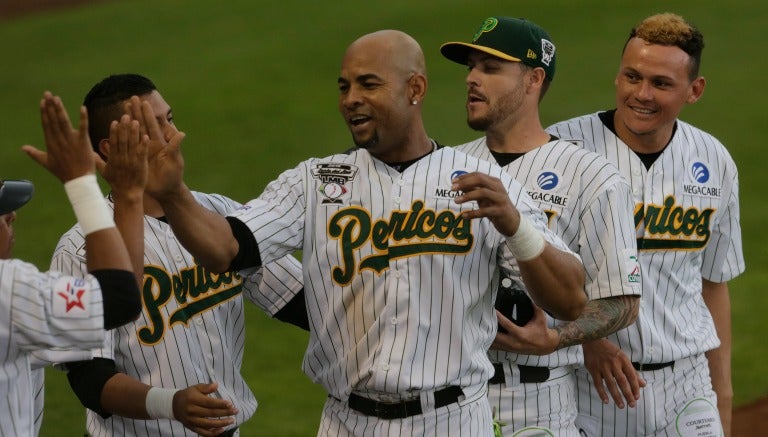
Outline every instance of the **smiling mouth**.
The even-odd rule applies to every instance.
[[[371,120],[370,116],[358,115],[349,118],[349,124],[352,126],[359,126]]]

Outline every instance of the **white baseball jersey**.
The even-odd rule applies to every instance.
[[[674,362],[674,366],[641,373],[647,384],[642,390],[637,408],[619,409],[613,404],[603,405],[594,390],[591,377],[587,371],[577,370],[579,426],[587,435],[695,435],[719,428],[716,396],[712,388],[704,352],[720,345],[713,322],[702,296],[702,278],[715,282],[726,282],[744,271],[744,262],[741,246],[738,197],[738,174],[735,164],[723,145],[709,134],[678,120],[670,142],[649,168],[612,130],[613,111],[579,117],[556,124],[547,130],[564,139],[570,139],[607,157],[630,183],[635,204],[635,225],[642,274],[643,294],[638,320],[635,324],[608,337],[636,362],[646,364]],[[688,425],[699,420],[711,428],[698,431]]]
[[[572,139],[585,148],[607,157],[630,183],[635,205],[634,209],[637,243],[642,274],[643,294],[637,323],[608,337],[623,349],[634,363],[662,363],[696,355],[720,346],[711,316],[702,298],[702,278],[715,282],[725,282],[740,274],[745,269],[740,231],[738,193],[738,174],[736,165],[724,146],[713,136],[678,119],[672,140],[648,170],[639,157],[608,128],[595,113],[558,123],[548,128],[549,132],[565,140]]]
[[[194,384],[215,382],[220,385],[215,396],[230,400],[239,411],[235,418],[238,425],[250,418],[257,406],[255,397],[240,374],[244,347],[244,321],[243,294],[270,314],[282,307],[273,292],[288,300],[302,288],[300,263],[289,255],[262,269],[245,283],[237,273],[212,274],[201,267],[181,245],[166,222],[144,216],[144,255],[143,312],[138,320],[110,332],[102,350],[94,351],[94,355],[114,359],[117,370],[154,387],[185,388]],[[137,420],[114,415],[105,419],[88,409],[87,416],[87,429],[93,437],[133,435],[154,436],[196,435],[179,422],[164,419],[154,420]],[[52,266],[63,271],[79,272],[84,268],[84,241],[81,228],[77,225],[61,237],[53,257]],[[207,208],[221,214],[227,214],[242,205],[221,195],[193,193],[198,202]]]
[[[502,167],[514,178],[523,184],[534,203],[548,215],[550,229],[560,237],[575,252],[581,256],[585,269],[585,290],[590,300],[625,295],[640,295],[640,279],[635,239],[633,233],[632,201],[628,184],[605,158],[564,141],[551,141],[514,159]],[[582,346],[570,346],[542,356],[520,354],[494,350],[488,352],[492,362],[504,364],[505,384],[490,384],[488,398],[498,417],[503,433],[528,433],[574,437],[579,435],[575,423],[577,415],[575,378],[572,373],[572,366],[583,363]],[[545,382],[522,384],[517,383],[518,365],[550,368],[550,378]],[[488,148],[485,137],[456,147],[460,150],[482,159],[497,161]],[[525,285],[518,275],[505,280],[522,291]],[[564,323],[547,315],[548,326],[552,327]]]
[[[628,185],[608,161],[596,154],[583,150],[567,141],[552,141],[526,153],[503,167],[511,176],[524,185],[533,202],[548,215],[550,229],[562,239],[570,249],[579,254],[585,267],[585,290],[590,300],[625,295],[640,295],[640,279],[635,238],[631,233],[633,229],[632,202]],[[495,350],[488,351],[493,362],[508,361],[515,364],[550,368],[584,363],[581,346],[569,346],[544,356],[519,354]],[[486,143],[485,136],[455,148],[468,154],[486,160],[496,162]],[[547,316],[549,327],[563,323]]]
[[[311,332],[303,367],[312,380],[321,384],[332,396],[345,402],[351,392],[393,400],[412,392],[435,390],[451,385],[483,388],[493,371],[486,353],[497,331],[493,304],[501,264],[511,265],[512,260],[505,239],[487,219],[467,221],[459,213],[473,205],[455,203],[450,181],[460,173],[478,171],[500,178],[515,205],[551,242],[558,239],[547,229],[545,215],[537,209],[522,187],[497,166],[449,148],[440,148],[400,172],[376,159],[365,150],[304,161],[269,184],[261,196],[233,215],[252,229],[264,262],[299,249],[303,250],[304,281]]]
[[[90,349],[101,345],[104,340],[102,295],[98,281],[91,274],[81,278],[68,277],[57,272],[41,273],[34,265],[17,260],[0,260],[0,320],[4,321],[0,326],[0,412],[0,436],[30,436],[35,435],[33,399],[34,393],[29,355],[34,351],[46,348],[64,352]]]

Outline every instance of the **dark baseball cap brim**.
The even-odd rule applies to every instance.
[[[30,181],[24,180],[5,180],[0,182],[0,215],[7,214],[16,210],[26,204],[32,197],[34,186]]]
[[[467,65],[468,57],[471,50],[476,50],[490,54],[501,59],[513,62],[522,62],[521,59],[514,57],[495,49],[484,46],[459,42],[449,42],[444,44],[439,48],[444,57],[452,61],[463,65]]]

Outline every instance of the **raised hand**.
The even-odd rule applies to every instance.
[[[147,152],[150,140],[147,134],[140,135],[140,123],[126,114],[122,116],[120,120],[113,121],[110,126],[110,133],[107,145],[108,160],[105,164],[102,160],[96,163],[101,174],[109,183],[115,196],[127,195],[132,196],[141,196],[146,185],[148,172],[147,161]]]
[[[159,198],[175,194],[183,185],[184,160],[180,150],[181,144],[185,136],[183,132],[174,129],[172,133],[163,132],[158,122],[155,114],[149,102],[140,100],[137,96],[133,96],[126,105],[126,109],[133,119],[139,121],[141,135],[148,135],[149,139],[147,154],[149,172],[153,176],[148,180],[146,191],[154,197]]]
[[[520,221],[520,214],[511,202],[507,191],[499,179],[479,172],[474,172],[462,175],[453,180],[452,189],[462,191],[462,195],[455,198],[456,203],[460,204],[472,201],[476,201],[479,208],[462,212],[462,217],[470,219],[488,217],[499,232],[506,236],[512,236],[517,231]]]
[[[78,130],[73,128],[66,110],[60,98],[46,90],[40,103],[40,111],[46,146],[46,151],[42,151],[31,145],[24,145],[21,150],[63,182],[68,181],[87,174],[93,174],[95,170],[95,158],[96,154],[92,149],[88,134],[88,121],[86,107],[80,107],[80,118]]]

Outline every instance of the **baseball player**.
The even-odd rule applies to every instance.
[[[552,125],[548,130],[563,139],[574,139],[585,148],[606,156],[629,182],[633,196],[637,243],[642,274],[643,297],[637,323],[585,348],[587,358],[593,353],[597,364],[578,372],[579,424],[587,435],[721,435],[721,420],[726,436],[730,433],[731,388],[730,373],[730,325],[728,281],[744,271],[739,219],[737,167],[725,147],[713,136],[677,118],[684,105],[695,103],[704,92],[705,80],[698,73],[704,41],[701,33],[679,16],[667,13],[648,17],[632,30],[624,48],[616,80],[616,109],[579,117]],[[636,409],[622,410],[608,404],[603,386],[631,372],[630,364],[646,382]]]
[[[0,321],[0,407],[4,413],[0,417],[0,436],[35,436],[32,377],[29,354],[34,351],[49,348],[80,355],[102,344],[106,329],[112,329],[134,319],[140,311],[140,296],[128,251],[100,192],[94,173],[94,161],[87,135],[87,118],[85,110],[81,109],[79,130],[73,130],[61,99],[46,91],[40,106],[47,153],[32,146],[22,147],[27,154],[62,181],[78,220],[84,231],[89,253],[85,276],[68,276],[55,271],[41,272],[31,264],[10,257],[14,243],[13,226],[17,210],[31,199],[34,185],[24,180],[0,180]],[[135,150],[146,150],[146,142],[139,143],[138,125],[121,124],[120,128]],[[126,208],[121,213],[121,231],[141,220],[140,208]],[[119,195],[126,195],[128,191],[120,191]]]
[[[550,228],[581,256],[586,270],[586,291],[590,300],[583,314],[575,321],[565,322],[554,319],[532,305],[517,274],[505,275],[501,281],[496,303],[503,326],[489,355],[496,371],[489,385],[489,398],[503,433],[569,436],[578,437],[574,368],[584,362],[580,342],[605,336],[632,323],[637,316],[640,288],[631,199],[628,185],[606,159],[550,135],[542,128],[538,110],[540,101],[552,81],[555,71],[555,46],[544,29],[529,20],[506,17],[490,17],[484,21],[470,43],[452,42],[441,45],[441,52],[448,59],[468,66],[467,84],[467,121],[471,128],[485,132],[485,137],[456,147],[460,151],[498,164],[523,185],[535,204],[547,214]],[[528,333],[517,326],[536,327],[545,330]]]
[[[244,348],[244,295],[272,315],[285,306],[271,290],[275,288],[286,301],[302,288],[301,266],[295,258],[287,256],[266,266],[244,281],[235,273],[214,274],[197,264],[193,256],[182,247],[165,220],[162,208],[152,196],[144,194],[143,254],[138,261],[143,287],[143,311],[138,320],[114,332],[92,360],[67,364],[69,383],[87,408],[87,429],[91,436],[121,436],[238,435],[237,426],[250,418],[257,406],[255,397],[240,374]],[[175,126],[171,108],[149,79],[134,73],[108,76],[92,88],[84,100],[92,122],[89,131],[94,148],[111,163],[112,141],[107,134],[111,120],[119,119],[127,108],[134,119],[140,120],[154,148],[178,145],[184,136]],[[52,267],[77,273],[85,267],[82,228],[75,226],[61,237],[52,259]],[[240,204],[223,196],[194,192],[195,202],[219,215],[239,209]],[[104,176],[113,188],[125,183],[118,173]],[[107,203],[116,210],[126,201],[111,193]],[[155,175],[150,171],[148,178],[152,182]]]
[[[347,48],[338,80],[340,110],[358,147],[349,153],[304,161],[269,184],[262,195],[225,219],[200,207],[182,181],[183,164],[178,147],[167,147],[153,158],[165,166],[164,186],[152,186],[153,195],[161,202],[171,226],[191,253],[212,271],[247,270],[296,250],[303,250],[304,282],[311,330],[303,367],[306,373],[329,392],[317,435],[492,435],[492,420],[485,389],[493,370],[486,353],[497,329],[493,305],[500,264],[510,267],[514,258],[536,302],[563,318],[577,318],[586,300],[583,291],[583,266],[546,228],[546,220],[520,186],[496,166],[448,148],[441,148],[425,134],[420,110],[427,86],[423,53],[416,40],[401,32],[387,29],[360,37]]]

